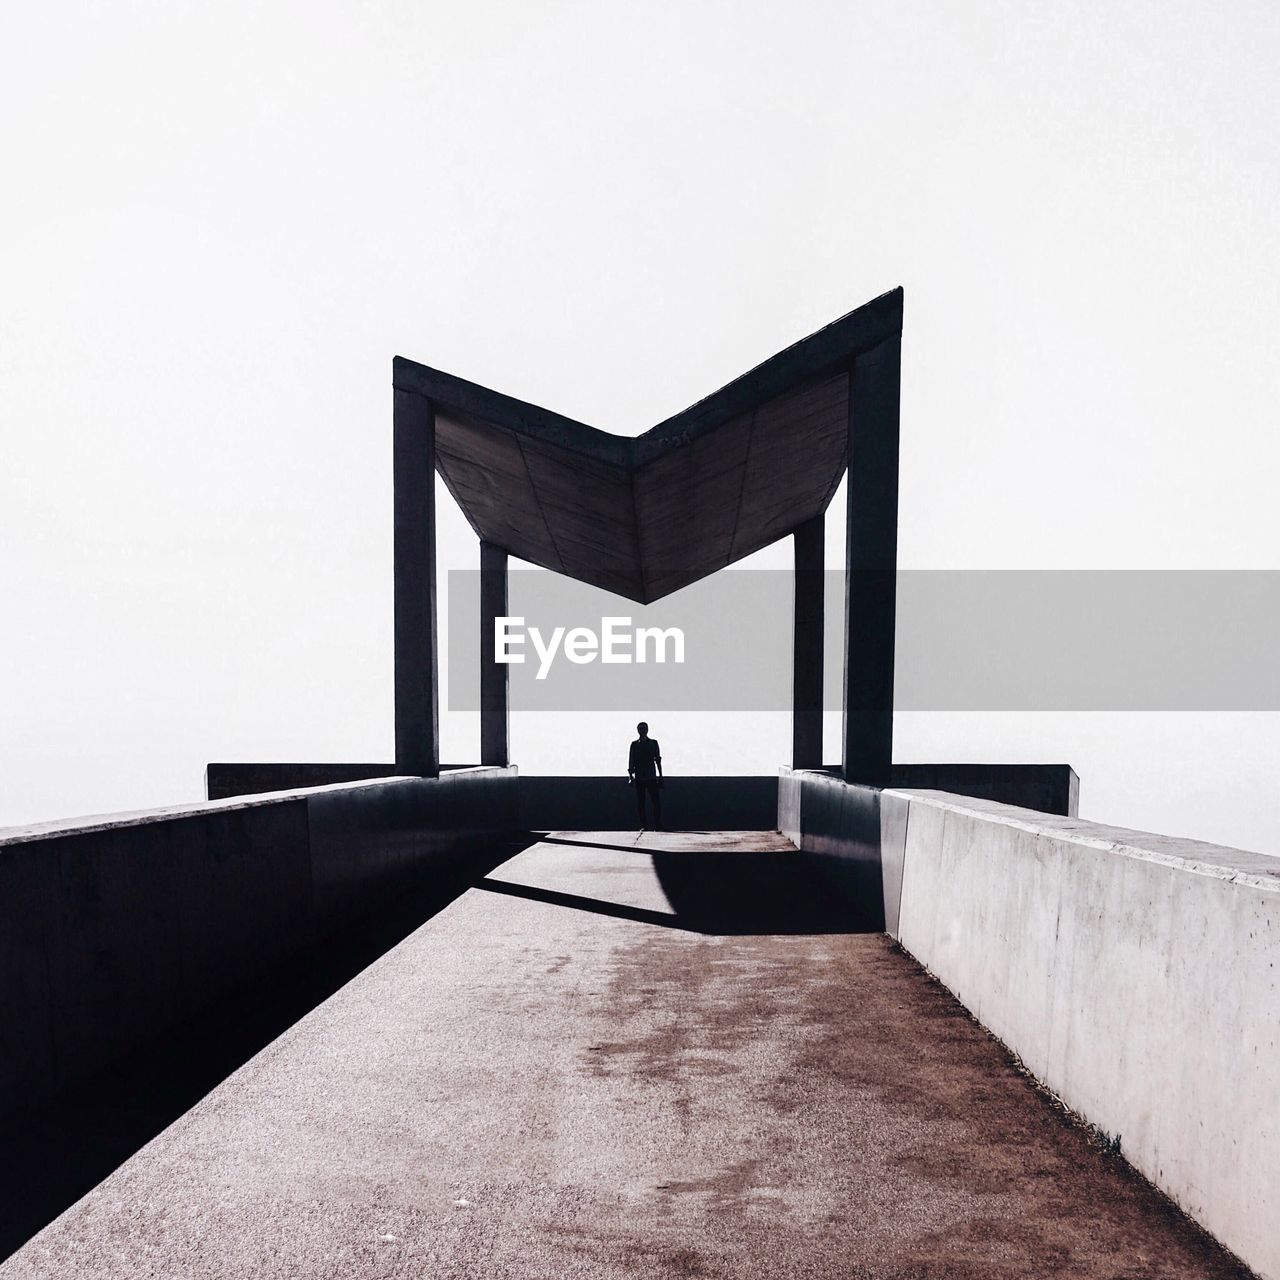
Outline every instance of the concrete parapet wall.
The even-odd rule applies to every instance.
[[[393,764],[381,763],[347,764],[333,763],[231,763],[214,762],[207,764],[205,774],[205,791],[208,801],[268,793],[395,777],[401,772]]]
[[[890,787],[897,789],[929,789],[989,800],[1054,814],[1074,817],[1078,814],[1079,779],[1073,768],[1065,764],[935,763],[895,763],[891,769]]]
[[[1191,841],[1167,838],[933,793],[886,793],[884,798],[908,806],[904,844],[905,866],[897,937],[1066,1104],[1114,1139],[1131,1163],[1264,1277],[1280,1277],[1280,887],[1280,859]]]
[[[893,798],[893,792],[844,782],[837,769],[795,770],[785,767],[779,770],[776,828],[814,861],[818,870],[855,904],[863,920],[875,920],[890,933],[896,933],[902,881],[906,802]],[[898,786],[907,782],[937,787],[944,785],[971,796],[1072,817],[1077,812],[1079,778],[1069,765],[936,764],[894,764],[892,772]]]
[[[624,772],[607,776],[521,776],[519,784],[523,827],[529,830],[636,830],[637,822],[635,797]],[[778,779],[770,775],[757,776],[677,776],[665,779],[662,798],[664,824],[671,830],[774,830],[778,811]]]
[[[475,769],[431,779],[392,779],[0,831],[0,1124],[89,1077],[159,1034],[422,879],[458,869],[469,850],[518,825],[515,769]]]
[[[779,824],[850,896],[850,910],[863,911],[879,896],[887,930],[1019,1056],[1033,1075],[1111,1139],[1134,1166],[1262,1276],[1280,1280],[1280,917],[1280,858],[1132,831],[987,801],[935,792],[857,788],[818,773],[783,771],[779,788]]]
[[[896,763],[891,766],[890,787],[897,789],[926,789],[991,800],[1054,814],[1074,816],[1078,813],[1079,779],[1072,766],[1063,764],[934,763]],[[844,780],[840,766],[825,766],[820,769],[803,770],[806,775],[824,775],[836,780]]]
[[[206,799],[215,800],[274,792],[396,777],[402,773],[394,763],[292,763],[212,762],[205,767]],[[469,769],[476,766],[461,764],[440,764],[440,772]],[[899,781],[900,785],[941,785],[934,779]]]

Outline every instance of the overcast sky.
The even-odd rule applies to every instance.
[[[791,342],[891,286],[905,286],[900,553],[904,568],[1279,568],[1280,209],[1280,8],[1252,3],[733,3],[201,4],[44,2],[9,13],[0,52],[0,605],[0,824],[199,798],[207,759],[388,760],[392,747],[390,362],[398,352],[623,434],[641,431]],[[1280,717],[1273,715],[910,715],[898,716],[898,759],[1070,760],[1082,775],[1083,814],[1280,853]],[[787,760],[788,718],[667,716],[659,729],[673,771],[768,772]],[[527,772],[600,772],[626,749],[627,716],[515,717],[513,754]],[[440,505],[440,570],[477,565],[474,538],[447,496]],[[444,758],[476,757],[475,715],[444,714]],[[831,520],[829,556],[838,563],[842,521]],[[756,562],[787,565],[786,546]]]

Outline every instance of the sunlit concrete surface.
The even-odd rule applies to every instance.
[[[766,834],[561,833],[519,854],[436,916],[279,1038],[0,1268],[6,1280],[18,1277],[603,1277],[972,1278],[1045,1276],[1203,1278],[1244,1275],[1146,1186],[1061,1117],[957,1003],[881,933],[864,933],[805,873],[805,863],[780,836]]]

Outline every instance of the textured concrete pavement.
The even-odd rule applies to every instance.
[[[943,990],[879,933],[836,932],[843,920],[788,844],[772,835],[563,833],[511,859],[290,1029],[0,1268],[0,1277],[337,1277],[494,1278],[839,1277],[843,1280],[1023,1277],[1208,1278],[1245,1275],[1143,1184],[1066,1122]]]

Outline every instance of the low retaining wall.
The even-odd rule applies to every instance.
[[[1078,813],[1079,779],[1073,768],[1067,764],[923,763],[895,763],[891,768],[891,789],[927,789],[989,800],[1048,813],[1075,817]],[[825,766],[819,769],[797,771],[809,776],[825,776],[837,781],[844,781],[840,766]],[[783,777],[793,772],[783,768]]]
[[[943,790],[1051,812],[1075,815],[1079,780],[1068,764],[894,764],[892,786]],[[664,819],[673,828],[767,830],[775,827],[777,799],[774,778],[754,776],[678,776],[667,780],[664,790]],[[635,829],[635,799],[620,775],[582,777],[522,777],[520,786],[526,829]],[[216,763],[206,767],[206,795],[212,800],[395,776],[397,768],[391,763]],[[441,773],[471,767],[444,764]],[[814,770],[839,778],[839,769]]]
[[[902,901],[897,937],[1067,1105],[1112,1137],[1130,1162],[1264,1277],[1280,1278],[1280,893],[1280,859],[934,794],[906,796]]]
[[[636,830],[638,823],[634,793],[624,773],[606,776],[521,776],[519,782],[522,826],[528,830]],[[767,776],[678,776],[665,779],[662,796],[664,826],[672,830],[774,830],[777,819],[777,777]]]
[[[391,763],[300,763],[213,762],[206,765],[205,778],[206,799],[213,800],[345,783],[399,777],[397,766]],[[475,767],[461,764],[441,764],[441,773]],[[931,779],[923,785],[937,785]]]
[[[1079,779],[1073,768],[1064,764],[928,763],[896,763],[891,768],[891,787],[897,789],[928,789],[995,801],[1048,813],[1075,817],[1078,813]]]
[[[1137,1169],[1265,1278],[1280,1280],[1280,943],[1280,858],[1142,833],[949,794],[851,787],[821,775],[797,773],[780,780],[780,819],[861,905],[879,892],[888,931],[933,973],[1067,1105],[1110,1137]]]
[[[0,831],[0,1125],[93,1074],[216,1000],[426,878],[461,870],[467,853],[518,825],[515,769],[472,769],[433,779],[394,779]]]

